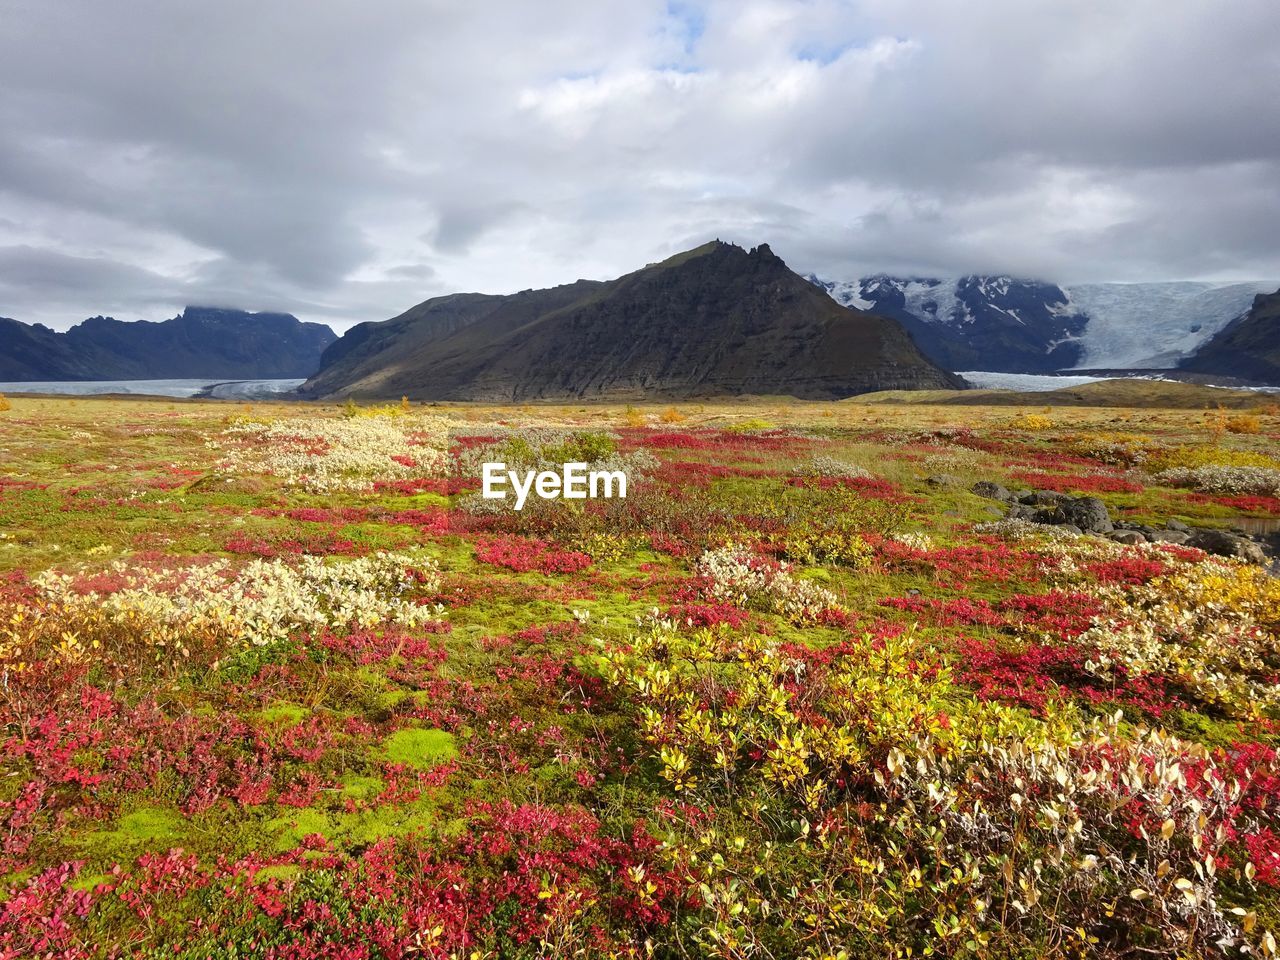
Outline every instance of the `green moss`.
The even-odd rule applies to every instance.
[[[292,726],[299,724],[310,715],[311,711],[301,705],[285,702],[278,702],[258,712],[254,715],[258,723],[265,725]]]
[[[446,731],[435,729],[407,728],[395,732],[384,741],[379,752],[386,761],[405,765],[418,769],[426,769],[455,758],[458,754],[454,736]]]
[[[88,851],[108,858],[119,852],[123,856],[140,847],[164,846],[179,838],[182,832],[183,820],[175,810],[156,807],[141,807],[127,814],[117,821],[115,829],[92,831],[82,836],[81,843]]]
[[[324,812],[314,808],[302,808],[285,815],[279,816],[269,820],[264,824],[264,830],[274,838],[273,846],[275,850],[282,852],[296,848],[307,835],[319,834],[328,838],[335,834],[335,825]]]
[[[381,792],[385,784],[381,778],[351,774],[343,778],[341,782],[341,796],[356,799],[371,799]]]
[[[257,872],[256,879],[260,881],[264,881],[273,879],[288,880],[298,877],[302,872],[302,868],[292,864],[276,864],[264,867]]]
[[[108,883],[114,879],[112,875],[101,873],[92,873],[88,874],[81,874],[71,881],[69,885],[72,889],[79,890],[92,890],[101,884]]]

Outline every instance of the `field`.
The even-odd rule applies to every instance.
[[[1272,410],[763,403],[622,407],[349,406],[14,398],[0,417],[0,958],[537,958],[1272,957],[1280,930],[1280,582],[1263,566],[1206,554],[1179,537],[1134,545],[1005,516],[1006,503],[970,492],[974,484],[1101,498],[1115,520],[1164,531],[1280,518],[1280,417]],[[531,466],[577,461],[629,472],[626,500],[495,502],[477,497],[481,462]]]

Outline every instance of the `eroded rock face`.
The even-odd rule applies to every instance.
[[[1215,555],[1242,559],[1254,564],[1266,564],[1267,558],[1261,546],[1249,539],[1222,530],[1202,529],[1194,532],[1185,543],[1190,546]]]

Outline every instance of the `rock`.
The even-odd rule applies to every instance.
[[[1073,524],[1061,524],[1056,528],[1064,533],[1076,536],[1082,536],[1083,532],[1081,529]]]
[[[1026,489],[1020,489],[1012,493],[1013,498],[1019,502],[1024,503],[1028,503],[1033,502],[1026,498],[1029,498],[1033,496],[1033,492]]]
[[[1192,529],[1188,524],[1176,519],[1170,519],[1166,524],[1166,529],[1173,531],[1183,532],[1188,534],[1192,533]]]
[[[927,477],[924,481],[926,485],[937,487],[952,487],[960,485],[960,481],[952,475],[948,474],[937,474]]]
[[[1202,529],[1194,531],[1185,544],[1215,555],[1242,559],[1254,564],[1265,564],[1267,559],[1262,547],[1250,540],[1222,530]]]
[[[1165,530],[1158,530],[1152,531],[1149,535],[1149,539],[1154,542],[1164,542],[1181,545],[1186,543],[1191,537],[1190,533],[1178,530],[1170,529]]]
[[[1071,499],[1068,495],[1053,491],[1041,490],[1027,493],[1018,498],[1021,503],[1033,505],[1056,505],[1066,500]]]
[[[1106,535],[1108,538],[1116,542],[1128,545],[1143,543],[1147,542],[1147,538],[1140,532],[1135,530],[1118,530]]]
[[[1004,501],[1009,501],[1012,497],[1010,491],[1001,485],[990,481],[979,481],[970,488],[971,492],[979,496]]]
[[[1031,507],[1015,503],[1010,505],[1005,515],[1009,519],[1023,520],[1032,522],[1041,523],[1045,522],[1041,517],[1039,512]]]
[[[1058,505],[1057,510],[1063,518],[1063,522],[1072,523],[1085,532],[1098,533],[1111,533],[1114,528],[1105,503],[1096,497],[1082,497],[1075,499],[1067,499]]]

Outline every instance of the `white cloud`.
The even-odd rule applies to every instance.
[[[1274,0],[974,0],[723,0],[605,4],[584,0],[455,4],[439,0],[319,0],[303,7],[278,0],[225,0],[221,4],[0,0],[0,247],[0,314],[65,325],[93,312],[151,317],[189,300],[285,310],[338,325],[392,316],[427,296],[468,288],[499,292],[617,274],[711,237],[771,245],[796,268],[846,276],[881,269],[933,272],[989,270],[1077,280],[1279,276],[1280,66],[1271,49],[1280,21]]]

